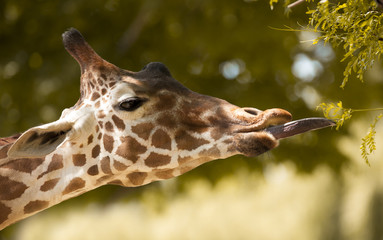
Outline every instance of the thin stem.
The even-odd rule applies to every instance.
[[[304,0],[298,0],[288,5],[287,8],[292,8],[306,1]]]
[[[371,109],[352,109],[353,112],[357,112],[372,111],[383,111],[383,108],[373,108]]]

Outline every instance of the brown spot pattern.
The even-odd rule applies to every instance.
[[[73,164],[76,166],[84,166],[86,162],[86,155],[84,154],[76,154],[72,155]]]
[[[13,160],[0,167],[4,168],[7,168],[19,171],[21,172],[30,173],[43,163],[43,159],[41,158],[23,158],[19,159]]]
[[[209,157],[216,158],[220,157],[221,154],[220,151],[217,147],[212,147],[212,148],[205,150],[201,151],[199,154],[199,156],[204,157]]]
[[[114,132],[114,128],[112,123],[108,121],[108,122],[105,123],[105,129],[110,132]]]
[[[127,137],[125,137],[121,138],[121,144],[118,148],[116,152],[116,154],[135,163],[137,161],[138,157],[138,155],[143,153],[146,151],[146,147],[142,145],[136,140],[133,138],[129,136]]]
[[[139,137],[145,140],[148,140],[151,133],[154,127],[155,126],[151,123],[140,123],[142,124],[138,124],[132,127],[132,132],[133,132],[139,136],[137,137]]]
[[[160,179],[168,179],[174,177],[173,173],[173,169],[169,169],[169,170],[160,171],[155,173],[156,176]]]
[[[92,134],[88,137],[88,145],[92,143],[93,142],[93,138],[94,138]]]
[[[97,67],[97,64],[94,68],[96,72],[98,69],[98,72],[104,72],[108,69],[105,68],[107,67],[103,65],[98,65]],[[100,85],[103,85],[103,83],[100,83]]]
[[[92,158],[97,158],[99,156],[100,152],[100,147],[101,146],[97,145],[92,149]]]
[[[167,128],[172,129],[177,125],[176,120],[173,116],[169,115],[162,114],[160,117],[158,117],[156,122],[161,126],[163,126]]]
[[[72,179],[68,185],[66,187],[63,192],[63,195],[68,194],[72,192],[82,188],[85,187],[85,181],[82,179],[78,177],[77,177],[73,179]]]
[[[234,152],[238,151],[236,149],[236,143],[235,145],[234,139],[227,139],[223,141],[224,142],[222,143],[227,145],[227,151],[230,152]]]
[[[109,182],[106,184],[117,185],[124,186],[123,182],[120,180],[114,180]]]
[[[152,152],[145,160],[145,164],[149,167],[153,167],[153,168],[165,165],[171,162],[171,157],[166,155],[163,155],[155,153]]]
[[[11,212],[11,208],[10,208],[5,205],[1,203],[0,204],[0,224],[1,224],[7,220],[9,215]]]
[[[38,180],[39,179],[46,174],[59,169],[63,168],[63,159],[62,155],[54,154],[50,163],[48,166],[47,170],[38,176]]]
[[[190,151],[195,149],[205,144],[206,144],[210,143],[206,140],[200,138],[196,138],[192,136],[185,131],[183,130],[179,130],[176,134],[175,139],[178,149],[182,150],[186,150]]]
[[[103,137],[103,139],[104,149],[110,153],[112,152],[113,148],[114,138],[111,136],[105,134]]]
[[[222,138],[222,137],[224,134],[224,132],[222,128],[214,128],[210,133],[211,137],[215,140],[217,140],[221,138]]]
[[[123,130],[125,129],[125,125],[123,121],[124,120],[122,120],[118,117],[115,115],[113,115],[112,118],[113,121],[116,126],[119,130]]]
[[[163,130],[161,129],[159,129],[153,134],[152,139],[152,145],[157,148],[159,148],[171,150],[171,139],[167,133]]]
[[[139,185],[143,184],[144,181],[148,174],[143,172],[133,172],[129,174],[128,173],[127,177],[133,185]]]
[[[99,174],[98,166],[96,165],[94,165],[90,167],[87,172],[89,175],[94,176]]]
[[[7,146],[6,146],[0,149],[0,159],[7,158],[7,154],[8,150],[9,149],[11,145]]]
[[[36,200],[28,203],[24,208],[24,213],[27,214],[31,214],[31,213],[39,211],[44,209],[48,207],[49,206],[49,202],[47,201]]]
[[[94,101],[98,99],[99,97],[100,99],[100,94],[96,92],[95,92],[92,94],[91,101]]]
[[[109,84],[109,88],[113,87],[116,83],[117,82],[110,82]]]
[[[113,176],[114,175],[107,175],[103,176],[97,179],[96,182],[98,184],[103,184],[107,181],[111,179]]]
[[[11,180],[8,177],[0,176],[0,190],[1,188],[0,195],[0,200],[12,200],[20,197],[25,191],[28,187],[23,183]]]
[[[195,168],[192,166],[184,166],[186,167],[181,167],[179,170],[181,175]]]
[[[107,115],[103,112],[105,111],[100,110],[99,112],[98,110],[97,117],[99,118],[103,118]]]
[[[192,159],[190,156],[186,156],[188,157],[179,157],[178,160],[179,165],[182,165],[186,163]]]
[[[63,156],[58,154],[54,154],[52,157],[52,161],[49,166],[54,167],[54,169],[58,169],[63,167]]]
[[[45,192],[50,190],[54,188],[59,181],[61,179],[57,178],[54,178],[56,179],[52,179],[45,182],[40,188],[41,191]]]
[[[0,138],[0,146],[4,146],[8,145],[7,148],[11,148],[9,147],[13,145],[10,145],[10,143],[14,143],[22,134],[20,133],[18,133],[12,136]]]
[[[124,164],[116,160],[113,161],[113,166],[116,170],[120,171],[124,171],[128,166],[127,166]]]
[[[110,165],[110,158],[108,156],[104,157],[101,161],[101,170],[106,174],[112,174],[111,168]]]
[[[163,94],[159,96],[159,100],[157,104],[154,106],[157,112],[158,111],[163,111],[171,109],[175,106],[176,102],[175,96],[174,96],[170,94]]]
[[[209,121],[211,125],[221,125],[222,123],[220,116],[222,117],[221,115],[223,114],[219,114],[217,117],[217,115],[213,115],[208,117],[208,121]]]

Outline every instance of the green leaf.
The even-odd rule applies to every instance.
[[[376,144],[375,139],[376,131],[375,129],[378,122],[383,116],[383,114],[378,114],[380,115],[376,116],[367,133],[362,139],[362,142],[360,146],[361,154],[367,165],[371,166],[370,165],[368,157],[370,155],[376,150]]]

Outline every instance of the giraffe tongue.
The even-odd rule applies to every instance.
[[[331,126],[333,126],[336,124],[331,120],[329,120],[325,118],[305,118],[303,119],[297,120],[286,123],[282,125],[274,126],[266,128],[265,131],[269,132],[270,133],[277,139],[281,139],[285,138],[306,132],[308,131],[315,130]]]

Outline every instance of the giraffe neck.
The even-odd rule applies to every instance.
[[[9,142],[10,143],[0,146],[0,230],[12,223],[27,217],[65,200],[79,195],[85,192],[104,184],[104,182],[98,179],[103,175],[98,173],[98,165],[86,160],[86,155],[78,154],[73,155],[67,148],[72,146],[63,146],[47,156],[39,158],[31,158],[9,159],[6,154],[13,143]],[[99,178],[93,178],[96,174]],[[82,168],[88,166],[88,168]]]
[[[171,178],[182,174],[212,159],[203,155],[191,161],[190,157],[182,157],[177,153],[174,158],[164,159],[164,155],[152,152],[145,148],[136,140],[129,136],[121,137],[117,142],[114,153],[108,148],[107,138],[101,134],[95,132],[88,136],[87,143],[82,144],[67,142],[50,154],[40,158],[27,158],[11,159],[7,157],[7,152],[19,136],[0,139],[0,190],[0,229],[13,223],[59,203],[67,199],[74,197],[98,187],[107,184],[114,184],[132,187],[147,184],[154,181]],[[152,157],[157,163],[161,163],[161,159],[169,164],[148,167],[146,172],[141,166],[139,159],[135,159],[134,154],[140,154],[149,164]],[[133,148],[136,152],[132,152],[129,148]],[[100,140],[105,144],[99,144]],[[121,148],[119,152],[117,145]],[[154,134],[157,129],[153,129]]]

